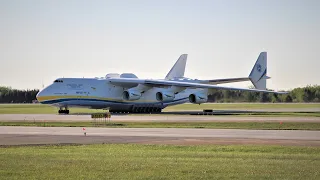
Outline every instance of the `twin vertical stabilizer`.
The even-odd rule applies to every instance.
[[[245,78],[233,78],[227,79],[209,80],[210,84],[211,83],[217,84],[222,83],[237,82],[250,80],[252,82],[256,89],[265,90],[266,90],[266,80],[271,78],[267,76],[267,52],[261,52],[249,75],[249,77]],[[168,73],[165,78],[165,80],[170,80],[184,77],[184,75],[187,59],[188,54],[182,54]]]
[[[171,69],[168,73],[165,78],[166,80],[170,80],[171,79],[184,77],[185,67],[186,67],[187,57],[188,55],[186,54],[182,54]]]
[[[268,77],[267,76],[267,52],[261,52],[251,72],[249,76],[249,78],[257,90],[258,89],[265,90],[266,88],[266,80],[270,78]]]

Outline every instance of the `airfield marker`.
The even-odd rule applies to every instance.
[[[86,131],[85,130],[87,129],[83,128],[82,129],[84,132],[84,136],[86,136]]]

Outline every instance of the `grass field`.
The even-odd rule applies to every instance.
[[[0,104],[0,114],[57,114],[58,110],[58,108],[47,105],[37,104]],[[105,110],[101,110],[82,108],[70,108],[71,113],[88,113],[105,112]]]
[[[250,129],[273,130],[320,130],[320,123],[302,122],[285,122],[281,124],[278,122],[119,122],[115,123],[108,123],[104,125],[100,125],[100,127],[117,128],[196,128],[217,129]],[[97,125],[90,122],[0,122],[0,126],[30,126],[51,127],[94,127]]]
[[[243,117],[241,116],[245,116],[268,117],[320,117],[320,111],[318,112],[240,112],[242,113],[236,112],[215,112],[213,115],[215,116],[219,116],[223,115],[225,117],[231,117],[238,116]],[[177,112],[176,114],[166,113],[163,113],[159,114],[151,114],[154,116],[168,116],[177,115]],[[126,114],[129,115],[134,116],[149,115],[149,114],[145,113],[147,114]],[[201,112],[197,115],[203,115],[203,113]],[[213,114],[208,113],[208,115],[212,115]],[[189,115],[188,113],[187,116]]]
[[[290,109],[299,108],[297,109],[304,108],[319,108],[320,110],[320,103],[315,104],[301,103],[302,104],[296,103],[291,103],[293,104],[287,103],[209,103],[205,104],[198,105],[194,104],[185,104],[174,106],[169,107],[164,110],[193,110],[214,109],[245,109],[243,110],[250,109],[279,109]]]
[[[292,147],[270,146],[222,146],[214,145],[192,146],[156,145],[105,144],[103,145],[59,146],[44,146],[12,147],[0,148],[0,175],[1,179],[171,179],[284,179],[309,179],[307,180],[319,179],[320,175],[320,148],[312,147]]]
[[[320,108],[320,104],[306,104],[308,103],[300,104],[274,104],[270,103],[266,104],[256,103],[240,103],[242,104],[234,103],[236,104],[228,103],[210,103],[206,104],[197,105],[193,104],[185,104],[174,106],[169,107],[164,109],[164,111],[168,111],[191,110],[215,109],[245,109],[243,110],[250,109],[266,109],[270,108],[273,109],[300,108]],[[56,114],[58,110],[57,108],[48,105],[36,104],[0,104],[0,114]],[[99,110],[82,108],[70,108],[70,113],[87,113],[104,112],[103,110]]]

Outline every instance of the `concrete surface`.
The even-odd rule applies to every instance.
[[[217,116],[207,115],[164,115],[112,115],[111,120],[113,122],[120,122],[120,121],[124,122],[128,121],[135,122],[157,121],[158,122],[172,122],[195,121],[219,121],[230,122],[249,121],[260,121],[267,122],[271,121],[298,122],[320,122],[320,117],[269,117],[271,116],[266,117],[244,116],[227,116],[221,115]],[[45,114],[0,114],[0,121],[38,121],[36,122],[43,121],[92,121],[91,115],[67,115]]]
[[[133,143],[156,144],[269,144],[293,145],[314,146],[320,146],[320,131],[285,130],[252,130],[230,129],[194,129],[172,128],[87,128],[84,130],[80,127],[20,127],[2,126],[0,129],[0,145],[3,146],[7,145],[48,144],[83,144],[106,143]],[[86,137],[84,134],[86,131]]]

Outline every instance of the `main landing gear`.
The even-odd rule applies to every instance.
[[[64,110],[61,106],[58,112],[60,114],[69,114],[69,109],[68,111],[67,107],[64,108]]]
[[[125,113],[123,114],[128,113],[141,113],[145,114],[154,113],[161,113],[162,109],[157,107],[135,107],[130,110],[109,110],[110,113]]]
[[[161,113],[162,109],[157,107],[134,107],[132,110],[133,113]]]

